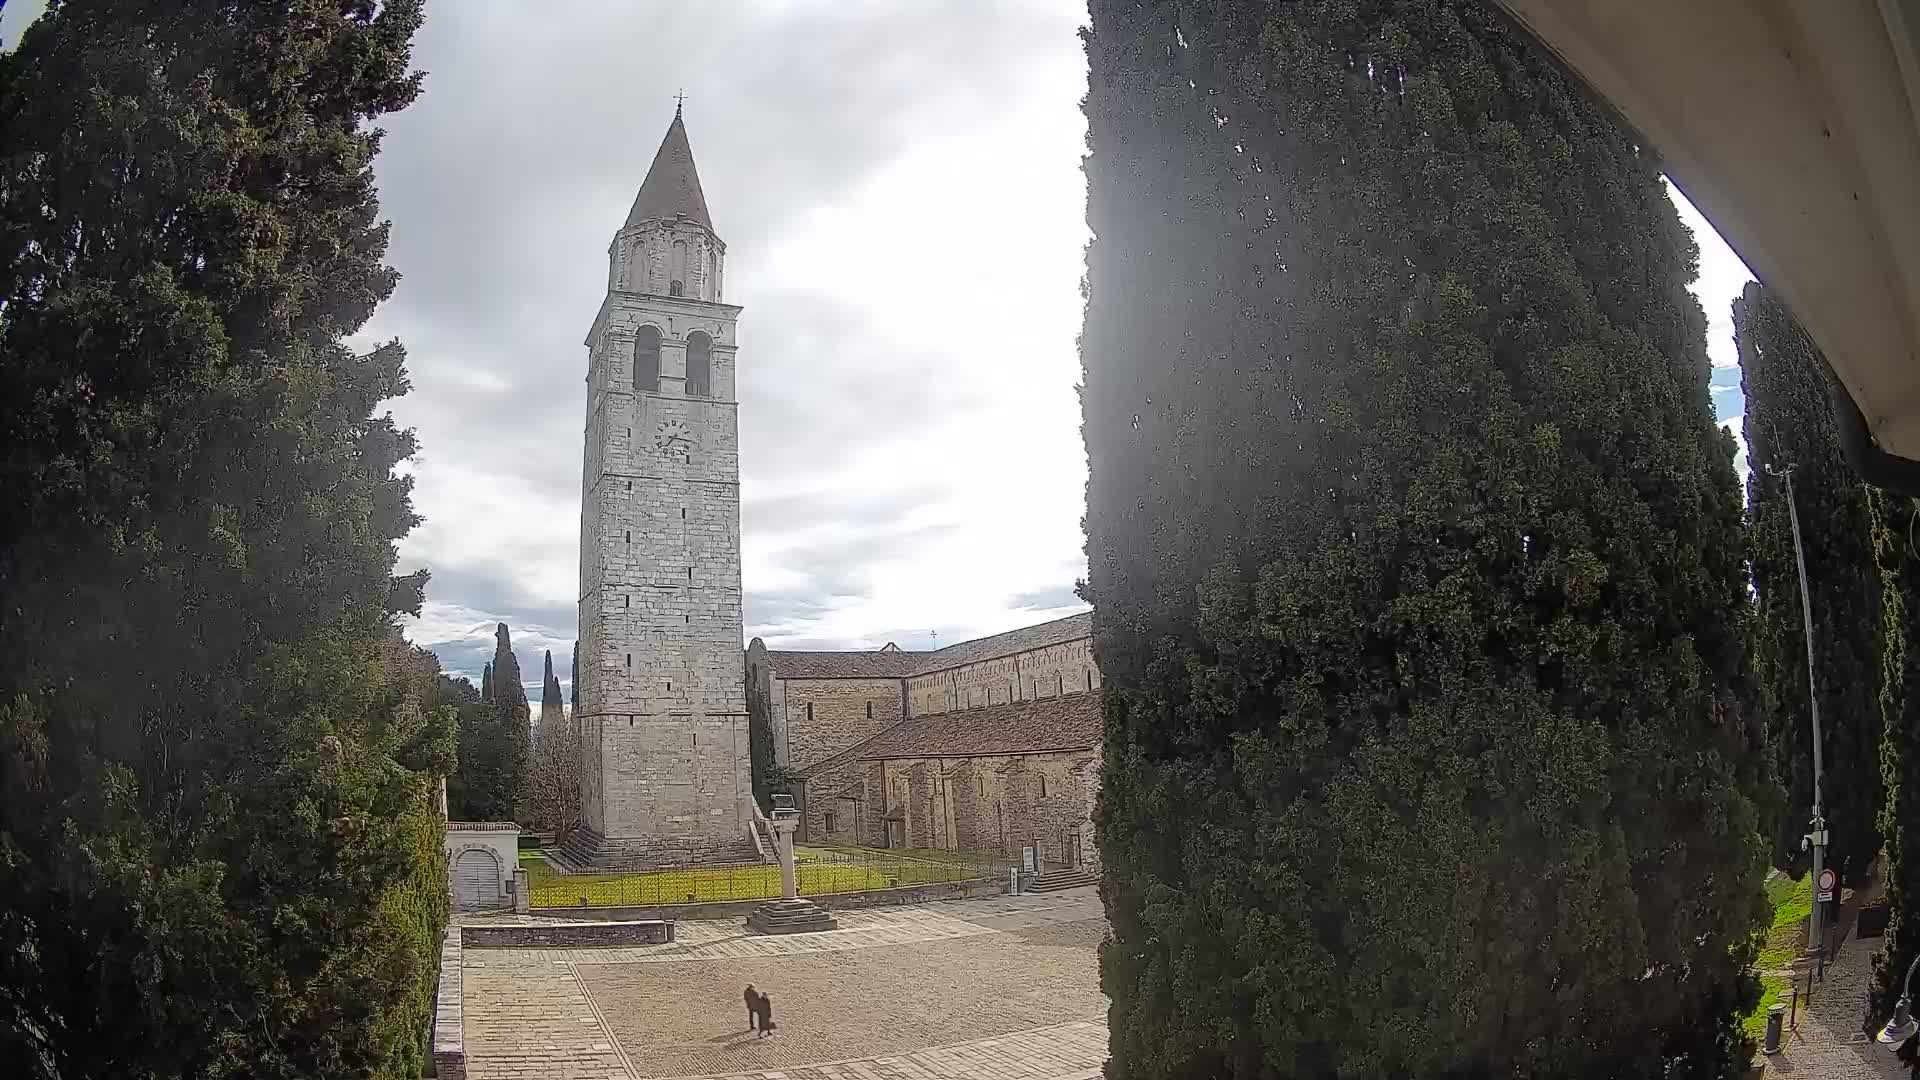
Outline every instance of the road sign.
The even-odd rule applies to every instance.
[[[1828,902],[1834,900],[1836,881],[1836,876],[1832,869],[1822,869],[1818,879],[1815,899],[1819,902]]]

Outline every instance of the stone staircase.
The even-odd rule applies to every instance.
[[[1026,884],[1023,891],[1031,893],[1042,893],[1098,884],[1098,877],[1082,868],[1057,868],[1043,871]]]

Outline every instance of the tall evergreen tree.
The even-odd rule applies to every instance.
[[[1776,866],[1803,873],[1808,859],[1801,846],[1812,803],[1812,753],[1805,625],[1784,478],[1772,474],[1775,468],[1791,467],[1810,593],[1823,750],[1823,801],[1830,837],[1826,861],[1847,879],[1856,878],[1881,849],[1877,819],[1887,796],[1881,776],[1880,742],[1899,677],[1898,587],[1884,494],[1861,481],[1844,460],[1830,402],[1825,365],[1811,339],[1786,308],[1754,282],[1732,306],[1745,400],[1752,572],[1757,600],[1756,668],[1770,722],[1778,773],[1786,780],[1786,805],[1774,831]]]
[[[524,796],[532,759],[532,719],[519,664],[513,650],[508,625],[502,621],[496,625],[496,650],[493,663],[494,701],[509,749],[506,765],[513,781],[507,795],[511,807],[519,807]],[[511,812],[498,820],[518,819],[518,813]]]
[[[1742,517],[1730,442],[1710,416],[1702,312],[1687,290],[1698,255],[1666,196],[1657,161],[1480,3],[1414,0],[1199,4],[1094,0],[1090,35],[1089,298],[1083,344],[1090,584],[1108,710],[1098,827],[1112,939],[1102,948],[1102,985],[1113,1001],[1111,1076],[1729,1077],[1747,1061],[1735,1018],[1755,992],[1745,969],[1760,913],[1757,791],[1765,783],[1763,733],[1741,704],[1747,685]]]
[[[1887,710],[1888,723],[1880,742],[1886,800],[1877,824],[1885,844],[1886,862],[1883,875],[1891,916],[1880,950],[1875,957],[1874,979],[1864,1027],[1873,1032],[1892,1015],[1896,1001],[1904,993],[1906,973],[1920,953],[1920,646],[1920,527],[1920,507],[1903,498],[1890,505],[1891,541],[1888,554],[1898,585],[1895,596],[1900,626],[1899,685]],[[1920,1061],[1910,1044],[1901,1051],[1915,1073],[1920,1073]]]
[[[425,676],[387,645],[393,611],[417,611],[425,575],[394,579],[395,541],[414,525],[407,480],[393,473],[415,442],[375,407],[408,389],[397,342],[358,357],[344,344],[394,288],[372,175],[380,115],[406,106],[419,91],[408,51],[421,14],[418,0],[302,0],[266,5],[214,0],[57,0],[0,62],[0,612],[0,1030],[0,1074],[9,1077],[418,1077],[446,894],[433,774],[447,764],[446,716],[418,701]]]
[[[491,662],[487,662],[483,667],[483,672],[479,699],[483,702],[491,704],[494,700],[493,681],[493,670]]]

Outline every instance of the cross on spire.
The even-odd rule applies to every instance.
[[[684,88],[675,95],[676,105],[676,118],[680,118],[685,97]]]

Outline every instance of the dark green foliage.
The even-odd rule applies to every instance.
[[[550,649],[545,655],[545,665],[543,683],[542,708],[543,713],[561,706],[563,699],[563,694],[554,671]]]
[[[761,660],[756,660],[756,650],[760,648],[759,639],[755,639],[748,652],[745,694],[748,717],[750,777],[754,798],[763,811],[771,811],[772,774],[777,765],[771,719],[771,704],[768,681],[770,676]]]
[[[489,703],[493,702],[493,672],[491,662],[487,662],[483,667],[483,673],[480,694],[480,700]]]
[[[1876,819],[1886,798],[1881,776],[1880,740],[1900,672],[1898,602],[1884,494],[1860,481],[1843,459],[1834,422],[1824,363],[1804,329],[1756,282],[1732,305],[1746,404],[1745,433],[1748,441],[1750,538],[1758,617],[1755,621],[1756,669],[1766,705],[1778,774],[1786,781],[1786,804],[1773,831],[1775,864],[1798,875],[1808,868],[1801,838],[1809,831],[1813,768],[1804,620],[1784,480],[1769,469],[1791,465],[1811,599],[1823,744],[1824,804],[1831,840],[1826,859],[1847,880],[1855,880],[1881,849]]]
[[[436,700],[438,704],[458,706],[480,700],[479,692],[470,680],[463,677],[457,678],[443,675],[438,678],[438,687]]]
[[[1116,1077],[1732,1077],[1747,1061],[1735,1018],[1756,991],[1744,968],[1762,911],[1756,792],[1765,785],[1763,733],[1739,703],[1748,691],[1743,525],[1729,439],[1711,421],[1701,309],[1687,291],[1697,254],[1666,196],[1656,162],[1479,4],[1433,0],[1196,4],[1097,0],[1092,4],[1089,304],[1083,343],[1090,583],[1108,718],[1098,827],[1113,938],[1101,951]]]
[[[425,575],[394,579],[394,542],[414,525],[406,480],[393,474],[415,443],[375,406],[408,389],[397,343],[359,357],[343,345],[394,287],[370,167],[380,139],[371,122],[416,96],[407,50],[421,15],[417,0],[239,4],[214,0],[56,2],[0,63],[0,616],[0,964],[0,1077],[418,1077],[446,892],[433,774],[451,757],[449,717],[425,701],[437,678],[390,636],[392,611],[418,610]]]
[[[529,750],[518,738],[508,712],[493,704],[476,700],[457,704],[458,761],[447,780],[448,817],[457,821],[514,821],[516,798],[527,768]]]
[[[492,700],[508,748],[502,765],[511,781],[504,795],[509,809],[504,816],[487,820],[517,820],[532,760],[532,731],[529,704],[517,658],[513,650],[508,625],[502,622],[496,624],[496,651],[492,665]]]
[[[1895,573],[1896,589],[1892,606],[1900,619],[1899,684],[1887,710],[1888,723],[1880,745],[1886,801],[1877,823],[1886,854],[1883,872],[1891,916],[1876,963],[1865,1027],[1874,1031],[1891,1015],[1907,971],[1920,951],[1920,651],[1912,644],[1920,638],[1920,511],[1910,499],[1890,500],[1891,536],[1886,560]],[[1920,1072],[1911,1046],[1903,1050],[1916,1075]]]

